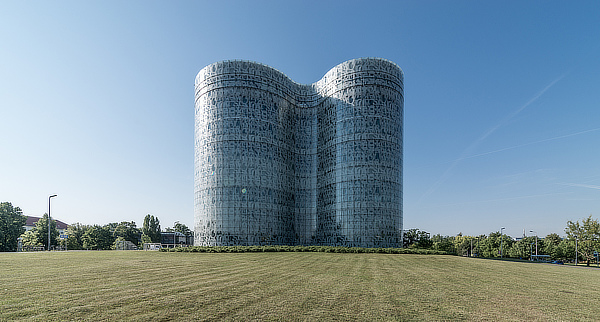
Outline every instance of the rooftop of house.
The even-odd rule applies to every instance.
[[[33,227],[36,225],[37,221],[41,219],[40,217],[28,216],[27,215],[27,220],[25,226],[28,226]],[[59,220],[53,219],[54,220],[55,220],[57,225],[57,229],[67,229],[68,226],[69,225]]]

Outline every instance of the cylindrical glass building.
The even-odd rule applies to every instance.
[[[329,245],[375,247],[401,247],[402,213],[402,167],[403,73],[395,63],[379,58],[363,58],[348,61],[333,68],[318,82],[308,85],[295,83],[282,73],[266,65],[245,61],[225,61],[212,64],[201,70],[196,78],[195,107],[195,245]]]

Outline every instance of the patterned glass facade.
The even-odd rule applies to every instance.
[[[319,81],[308,85],[298,84],[279,71],[263,64],[246,61],[224,61],[211,64],[200,71],[195,82],[195,245],[328,245],[374,247],[401,247],[402,208],[403,73],[395,63],[379,58],[362,58],[348,61],[333,68]]]

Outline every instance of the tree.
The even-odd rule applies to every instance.
[[[496,238],[490,234],[490,236],[483,235],[479,236],[476,246],[478,255],[482,257],[495,257],[498,252],[497,250],[498,248],[495,242]]]
[[[482,252],[482,248],[480,246],[480,242],[482,242],[483,240],[482,246],[487,238],[487,237],[484,233],[483,235],[475,236],[473,238],[473,251],[472,255],[478,257],[479,257],[483,256]]]
[[[403,248],[407,248],[417,243],[418,241],[418,229],[410,229],[403,232]]]
[[[551,258],[556,259],[562,258],[559,256],[559,252],[558,248],[562,240],[562,239],[559,235],[555,233],[552,233],[548,235],[543,239],[543,253],[551,256]]]
[[[152,243],[161,243],[161,232],[160,223],[157,217],[149,214],[145,217],[142,229],[142,234],[148,236]]]
[[[430,248],[434,245],[430,238],[430,233],[416,229],[410,229],[405,231],[403,235],[403,247],[406,248],[426,248],[424,249]]]
[[[19,236],[25,232],[24,226],[26,222],[26,217],[22,215],[22,210],[18,207],[13,207],[10,202],[2,202],[0,205],[0,251],[4,252],[7,251],[16,251]]]
[[[113,235],[116,239],[123,238],[120,240],[126,240],[131,242],[134,244],[138,244],[140,240],[140,230],[136,227],[136,223],[133,221],[129,222],[123,221],[115,226],[113,231]]]
[[[111,249],[115,239],[113,238],[108,226],[93,225],[87,229],[82,237],[83,243],[83,247],[86,249],[103,250],[107,250]]]
[[[111,247],[112,250],[116,250],[117,248],[118,241],[119,242],[126,241],[126,239],[122,237],[118,236],[120,237],[117,237],[114,241],[112,246]]]
[[[178,221],[176,221],[173,228],[175,230],[173,231],[179,232],[186,236],[192,236],[193,234],[193,232],[184,224],[182,224]]]
[[[583,258],[588,266],[594,258],[594,251],[600,251],[600,223],[590,215],[588,218],[582,220],[582,222],[576,221],[577,222],[568,221],[565,231],[569,239],[573,240],[578,239],[578,252]]]
[[[535,237],[529,236],[531,237],[525,237],[516,242],[512,243],[511,247],[505,250],[505,256],[508,255],[508,257],[519,258],[523,259],[524,258],[530,258],[531,255],[535,255]]]
[[[83,249],[83,236],[88,228],[92,227],[88,225],[84,225],[80,223],[74,223],[76,224],[69,225],[66,232],[68,236],[66,242],[67,249],[76,250]]]
[[[30,231],[26,231],[19,237],[22,238],[22,245],[25,247],[33,247],[42,246],[42,244],[38,242],[38,238],[36,234],[35,234],[33,230],[28,230]]]
[[[457,255],[468,256],[472,256],[471,250],[471,246],[476,244],[475,239],[475,237],[471,236],[464,236],[460,232],[453,240],[454,247]]]
[[[454,237],[444,236],[437,234],[437,235],[432,236],[431,241],[433,244],[432,248],[435,250],[448,252],[449,253],[456,253],[456,250],[453,243],[454,241]]]
[[[178,221],[177,220],[174,224],[173,228],[168,228],[170,227],[165,228],[165,232],[178,232],[182,234],[186,237],[186,244],[189,237],[193,236],[193,231],[190,230],[187,226],[188,225],[183,224]]]
[[[565,239],[563,239],[559,244],[557,248],[556,247],[557,258],[568,260],[566,259],[574,259],[575,257],[575,240]]]
[[[512,246],[513,240],[511,237],[504,234],[501,235],[500,232],[493,232],[486,237],[484,236],[480,237],[477,243],[477,247],[483,257],[500,257],[501,242],[502,240],[502,252],[505,257],[508,251]]]
[[[26,236],[22,235],[23,239],[27,238],[27,245],[24,241],[24,245],[33,246],[43,245],[45,249],[48,249],[48,214],[46,213],[37,221],[35,227],[31,231],[30,235]],[[59,232],[57,228],[55,220],[50,220],[50,241],[51,245],[58,245],[58,240]]]
[[[142,247],[140,248],[143,248],[143,244],[148,243],[152,243],[152,241],[150,237],[148,235],[142,234],[141,239]]]

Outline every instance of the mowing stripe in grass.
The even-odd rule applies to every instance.
[[[600,270],[444,256],[381,254],[296,253],[168,253],[133,251],[105,251],[101,252],[53,252],[22,254],[0,252],[0,320],[131,320],[136,321],[159,320],[372,320],[579,320],[594,319],[600,312],[597,301],[600,296]]]

